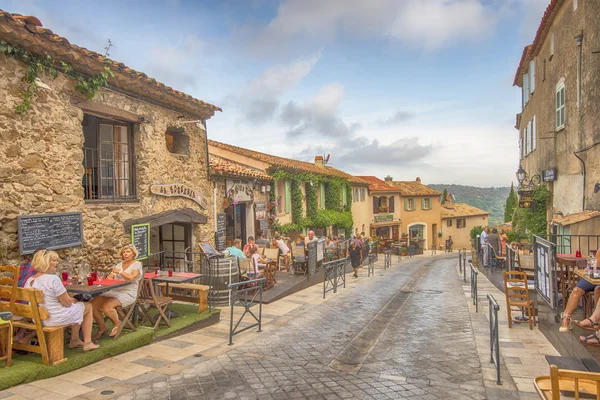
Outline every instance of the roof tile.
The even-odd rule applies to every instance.
[[[369,191],[374,192],[386,191],[391,192],[398,192],[399,189],[386,183],[386,182],[374,176],[359,176],[357,177],[369,183]]]
[[[228,160],[210,153],[209,155],[211,174],[234,177],[245,177],[254,178],[271,181],[272,177],[263,171],[242,164],[231,160]]]
[[[438,196],[442,194],[442,193],[423,184],[418,181],[394,181],[390,183],[399,189],[400,189],[401,196]]]
[[[451,209],[444,206],[441,207],[441,219],[445,219],[458,217],[462,217],[484,215],[489,215],[489,213],[476,207],[467,204],[461,203],[454,203]]]
[[[566,226],[578,223],[583,222],[592,218],[600,217],[600,211],[596,210],[586,210],[578,213],[574,213],[563,216],[557,216],[552,219],[552,223],[561,225]]]

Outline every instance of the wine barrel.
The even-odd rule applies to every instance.
[[[227,257],[212,259],[211,262],[211,280],[208,284],[212,286],[211,297],[214,305],[225,305],[229,304],[229,298],[230,294],[228,286],[231,283],[235,283],[239,282],[239,270],[237,257],[233,256],[227,256]]]

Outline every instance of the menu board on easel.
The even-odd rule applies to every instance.
[[[150,224],[146,223],[147,224],[137,224],[131,226],[131,243],[135,246],[139,253],[137,260],[142,260],[148,258],[150,254]]]
[[[201,251],[208,257],[223,257],[223,254],[217,252],[210,242],[203,242],[199,244]]]
[[[226,213],[218,213],[217,216],[217,223],[215,235],[215,240],[216,250],[221,251],[225,250],[226,246]]]
[[[307,251],[308,255],[308,275],[312,277],[315,273],[317,266],[317,242],[315,241],[313,242],[308,243],[308,247]]]

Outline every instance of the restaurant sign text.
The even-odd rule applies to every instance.
[[[156,195],[170,197],[183,197],[191,200],[195,202],[202,208],[206,211],[208,204],[208,199],[197,190],[183,184],[174,184],[154,184],[150,186],[150,192]]]
[[[251,186],[248,181],[236,180],[226,180],[226,196],[238,202],[253,202],[254,198],[254,192]]]
[[[385,215],[376,215],[374,216],[374,220],[376,223],[381,222],[388,222],[393,221],[393,214],[387,214]]]

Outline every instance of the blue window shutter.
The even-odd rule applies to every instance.
[[[285,183],[285,212],[290,214],[291,210],[291,182],[286,180]]]
[[[409,203],[408,199],[404,199],[404,210],[407,211],[409,210]]]
[[[320,183],[320,208],[323,209],[325,208],[325,185],[322,183]]]
[[[534,93],[535,89],[535,61],[531,59],[529,67],[530,83],[530,93]]]
[[[342,205],[346,206],[347,204],[347,196],[346,187],[344,186],[342,186]]]

